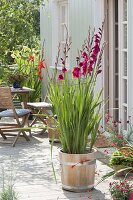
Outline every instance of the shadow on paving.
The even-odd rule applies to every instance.
[[[106,200],[105,194],[100,191],[101,190],[94,189],[87,192],[81,193],[78,194],[77,192],[77,198],[82,199],[80,200],[84,199],[82,200],[87,199],[90,200],[88,199],[92,200],[94,199],[95,200]],[[64,190],[64,194],[68,200],[70,198],[72,199],[73,197],[72,196],[70,197],[70,192],[68,192]],[[71,195],[73,193],[75,196],[75,194],[76,193],[71,192]],[[59,198],[60,200],[60,197]]]
[[[67,200],[65,199],[85,200],[89,199],[90,196],[92,200],[101,200],[108,199],[104,197],[108,195],[108,182],[102,184],[97,187],[93,191],[84,193],[74,193],[62,190],[61,186],[60,175],[60,167],[58,157],[58,149],[61,145],[57,143],[54,143],[53,148],[53,159],[54,167],[56,172],[57,180],[57,185],[54,179],[52,167],[51,162],[51,150],[48,138],[45,133],[41,135],[37,133],[33,133],[33,137],[31,137],[28,143],[24,138],[19,139],[15,147],[5,144],[0,144],[0,166],[4,168],[5,174],[7,174],[6,179],[8,179],[8,175],[10,175],[11,170],[13,175],[15,185],[17,190],[20,195],[22,200],[52,200],[62,199]],[[96,181],[98,181],[102,175],[106,173],[107,167],[103,164],[98,161],[97,166],[100,171],[100,177],[96,176]],[[0,177],[2,177],[2,169],[0,172]],[[0,181],[0,187],[2,187],[2,181]]]
[[[44,185],[49,185],[50,184],[45,184],[45,182],[49,183],[53,182],[53,178],[52,167],[51,162],[50,147],[48,140],[42,137],[32,137],[29,142],[25,141],[25,139],[24,138],[20,138],[17,143],[15,147],[13,147],[9,144],[0,144],[0,166],[3,166],[4,169],[8,171],[12,168],[15,175],[16,182],[23,183],[25,183],[29,185],[32,184],[39,184],[43,184],[44,179],[45,180]],[[59,165],[55,164],[55,169],[58,169],[59,172]]]

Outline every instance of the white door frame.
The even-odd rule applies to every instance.
[[[114,99],[115,91],[114,78],[113,74],[114,76],[115,57],[114,52],[115,45],[114,40],[115,40],[114,27],[115,22],[114,15],[114,0],[104,0],[104,7],[105,19],[105,23],[104,40],[108,42],[107,43],[104,54],[104,97],[107,98],[108,98],[108,102],[105,107],[107,107],[104,109],[108,112],[112,115],[113,115]],[[111,30],[113,31],[110,31]]]

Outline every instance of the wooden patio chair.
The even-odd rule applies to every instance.
[[[1,121],[0,124],[0,133],[3,138],[5,141],[7,140],[7,136],[15,136],[15,138],[12,144],[13,148],[14,147],[19,137],[22,136],[28,141],[30,140],[28,136],[25,131],[25,129],[23,129],[27,122],[28,125],[28,118],[31,111],[30,109],[17,109],[14,107],[13,100],[10,87],[0,87],[0,109],[5,109],[4,111],[0,112],[0,118],[4,118],[3,117],[6,119],[7,117],[11,117],[11,118],[15,119],[15,121],[14,123],[8,122],[7,121],[2,123]],[[9,142],[5,142],[8,143],[10,143]]]
[[[28,109],[29,107],[32,111],[32,114],[34,118],[31,123],[30,126],[32,126],[38,121],[40,121],[44,123],[45,124],[46,124],[46,120],[44,119],[46,119],[45,115],[48,116],[52,110],[52,104],[46,101],[48,100],[47,95],[43,102],[29,102],[27,103]]]

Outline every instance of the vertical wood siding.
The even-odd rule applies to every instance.
[[[86,38],[89,27],[90,26],[92,26],[92,0],[69,0],[69,31],[72,38],[72,46],[70,56],[70,62],[72,66],[71,66],[72,68],[75,63],[75,59],[77,55],[77,49],[80,49],[82,44],[83,44],[84,39]]]
[[[51,8],[51,2],[47,3],[45,3],[45,6],[41,6],[40,11],[40,32],[41,46],[43,49],[43,43],[45,39],[44,48],[44,56],[46,60],[48,66],[51,65],[52,59],[52,22],[51,11],[52,13]],[[45,69],[44,71],[44,78],[42,82],[43,86],[42,93],[42,97],[44,98],[46,94],[47,86],[46,88],[47,80],[47,76],[45,72]]]
[[[52,36],[52,18],[51,11],[52,13],[51,6],[51,2],[50,0],[48,4],[46,1],[45,6],[41,6],[40,13],[40,30],[41,46],[43,45],[44,38],[45,39],[45,43],[44,47],[45,53],[45,58],[47,58],[48,65],[49,64],[51,64],[52,47],[52,38],[51,40]]]
[[[69,57],[70,68],[74,67],[76,63],[76,58],[78,49],[81,49],[81,47],[85,39],[86,39],[89,26],[93,29],[95,25],[96,28],[100,26],[103,19],[103,15],[102,11],[103,1],[105,0],[68,0],[68,25],[69,33],[72,38],[72,45]],[[58,37],[57,33],[59,28],[55,27],[57,19],[55,19],[56,14],[57,16],[57,11],[55,11],[56,6],[55,5],[57,1],[55,0],[49,0],[49,3],[46,3],[45,8],[41,7],[41,11],[40,15],[41,21],[40,25],[41,27],[41,45],[45,37],[46,42],[45,43],[45,57],[47,61],[48,65],[50,65],[54,64],[53,60],[55,60],[55,55],[57,55],[57,48],[55,44],[57,44]],[[103,85],[102,84],[102,80],[103,79],[99,78],[98,83],[98,88]],[[44,81],[44,86],[46,82],[46,78]],[[56,20],[55,21],[54,24],[52,19]]]

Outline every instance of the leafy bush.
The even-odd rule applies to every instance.
[[[20,46],[18,50],[12,51],[12,53],[11,55],[14,60],[14,64],[17,65],[17,69],[20,74],[24,73],[27,77],[27,78],[23,80],[23,85],[30,88],[34,89],[34,91],[30,93],[29,100],[29,101],[33,102],[34,101],[39,101],[41,97],[41,82],[42,78],[40,68],[40,53],[39,49],[35,48],[32,49],[26,46]],[[42,65],[41,67],[43,67]]]
[[[127,122],[127,131],[124,130],[124,127],[122,121],[115,121],[112,116],[111,117],[109,113],[106,113],[105,118],[106,122],[106,126],[105,129],[109,134],[109,139],[111,144],[112,142],[112,146],[116,147],[117,148],[124,147],[127,143],[132,141],[133,133],[133,125],[131,123],[130,117],[129,120]]]
[[[126,175],[133,172],[133,145],[131,144],[129,144],[125,146],[118,150],[113,153],[111,158],[110,161],[110,166],[114,168],[115,169],[114,170],[105,174],[99,182],[99,183],[103,181],[109,177],[115,175],[119,175],[121,173],[126,173]],[[118,168],[115,168],[113,166],[117,167],[118,165]],[[120,169],[119,167],[120,165]]]
[[[124,181],[118,181],[110,183],[110,187],[109,190],[111,194],[111,196],[112,196],[114,200],[129,200],[129,196],[131,191],[132,191],[133,187],[133,185],[132,185],[126,180],[122,180]]]
[[[39,6],[41,2],[41,0],[1,0],[0,3],[0,61],[2,61],[2,63],[8,63],[12,64],[11,51],[17,47],[19,45],[27,45],[30,47],[35,47],[34,45],[38,40],[39,42],[40,32],[40,10],[39,12],[40,7]]]
[[[121,149],[116,151],[112,154],[110,162],[110,166],[119,165],[126,166],[130,167],[133,166],[133,150],[127,147],[123,147],[125,148],[121,148]]]

